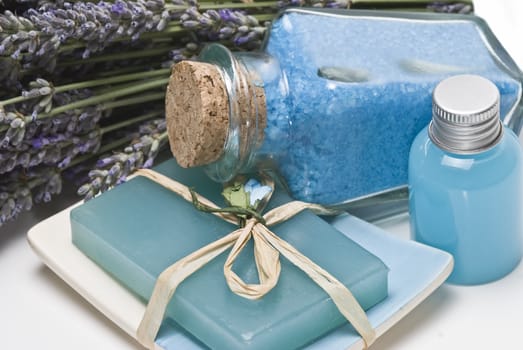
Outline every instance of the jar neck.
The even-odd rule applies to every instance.
[[[250,168],[254,160],[255,152],[263,142],[266,123],[266,108],[265,93],[263,87],[263,82],[249,61],[259,59],[255,57],[244,58],[234,55],[226,48],[217,44],[211,44],[204,49],[198,58],[204,62],[215,64],[219,70],[224,81],[228,98],[229,112],[228,119],[229,123],[228,130],[221,156],[215,161],[204,166],[205,171],[211,179],[220,182],[226,182]]]

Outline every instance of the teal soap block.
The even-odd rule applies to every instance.
[[[137,177],[71,210],[72,242],[89,257],[133,292],[145,300],[149,299],[157,277],[165,268],[192,252],[233,231],[236,227],[213,215],[196,210],[191,203],[146,178]],[[280,280],[276,287],[261,300],[249,300],[233,294],[226,284],[223,274],[223,267],[227,254],[224,253],[185,280],[178,288],[165,314],[212,349],[291,349],[301,347],[346,322],[328,295],[302,272],[283,257]],[[387,267],[376,257],[349,239],[323,220],[310,212],[306,211],[281,224],[272,227],[273,231],[317,264],[327,270],[351,290],[365,310],[387,297]],[[158,166],[156,170],[189,186],[216,203],[222,205],[220,185],[211,181],[198,169],[180,169],[173,159]],[[257,282],[257,273],[253,258],[252,245],[248,245],[236,260],[235,272],[248,283]],[[290,200],[283,190],[277,190],[268,207],[274,207]]]

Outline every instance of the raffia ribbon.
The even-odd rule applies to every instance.
[[[142,320],[137,331],[137,339],[142,345],[151,350],[155,348],[155,339],[165,314],[166,308],[179,284],[192,274],[226,250],[232,247],[224,266],[224,274],[228,285],[233,292],[248,299],[259,299],[269,292],[277,283],[281,269],[279,258],[279,252],[304,272],[330,296],[338,309],[362,337],[366,349],[376,338],[375,332],[367,318],[364,311],[350,291],[338,280],[298,251],[294,247],[271,232],[267,227],[285,221],[306,209],[321,215],[331,215],[332,211],[319,205],[298,201],[292,201],[269,211],[264,215],[265,225],[253,219],[248,219],[246,225],[186,256],[164,270],[159,276]],[[232,271],[233,262],[252,236],[254,240],[254,253],[260,284],[248,284]],[[184,185],[150,169],[140,169],[136,174],[145,177],[176,193],[188,201],[192,201],[191,191]],[[238,220],[234,215],[225,213],[212,213],[231,223],[237,224]],[[212,208],[219,209],[217,205],[197,194],[198,201]]]

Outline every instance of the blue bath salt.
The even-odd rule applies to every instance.
[[[294,198],[325,204],[334,204],[406,185],[408,154],[413,138],[431,121],[431,91],[439,81],[451,75],[467,73],[479,74],[493,81],[500,90],[502,119],[510,114],[521,95],[521,82],[503,68],[500,59],[493,56],[491,45],[484,34],[481,22],[463,19],[457,20],[428,20],[363,16],[343,16],[307,11],[296,10],[285,12],[274,22],[264,51],[277,60],[283,76],[265,76],[261,71],[267,103],[267,124],[264,142],[258,154],[274,159]]]

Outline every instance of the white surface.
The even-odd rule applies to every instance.
[[[380,258],[389,268],[389,296],[383,301],[366,312],[378,338],[406,315],[443,283],[452,270],[452,257],[447,253],[410,241],[399,238],[375,227],[353,216],[345,215],[334,220],[333,225],[354,241]],[[145,311],[145,305],[126,289],[113,279],[72,244],[69,222],[70,207],[34,226],[28,233],[28,239],[32,248],[51,269],[94,306],[131,336],[135,337],[142,317]],[[359,350],[363,349],[363,342],[353,328],[348,325],[339,328],[306,348],[309,349],[336,349]],[[157,343],[167,350],[184,349],[197,350],[201,348],[199,344],[195,343],[176,328],[172,328],[158,339]]]
[[[113,324],[42,264],[40,260],[31,250],[26,241],[26,233],[30,227],[60,208],[66,207],[70,202],[65,195],[60,202],[55,202],[21,217],[17,222],[0,227],[0,349],[64,349],[87,350],[142,349],[135,341]],[[523,349],[523,337],[521,333],[523,325],[523,265],[520,265],[511,275],[495,283],[474,287],[443,286],[373,345],[372,350],[491,349]],[[523,2],[516,0],[495,1],[491,0],[475,0],[476,13],[484,18],[520,67],[523,67]],[[403,224],[389,224],[385,227],[402,237],[408,237],[408,227]]]

